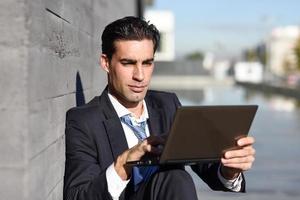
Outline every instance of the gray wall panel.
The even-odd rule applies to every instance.
[[[118,0],[114,1],[106,0],[2,0],[0,4],[0,61],[1,65],[0,72],[0,119],[1,123],[0,130],[0,198],[14,200],[62,200],[62,195],[65,153],[64,129],[65,125],[65,114],[68,109],[76,105],[76,89],[80,89],[84,95],[86,102],[100,93],[106,84],[106,75],[99,66],[98,59],[101,53],[100,36],[106,24],[120,17],[135,14],[135,0]]]

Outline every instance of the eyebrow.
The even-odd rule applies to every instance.
[[[136,60],[127,58],[124,58],[120,59],[120,62],[132,63],[136,63],[138,61]],[[144,63],[153,62],[154,60],[154,58],[148,58],[150,59],[143,60],[142,63]]]
[[[136,63],[137,61],[133,59],[123,58],[124,59],[120,59],[120,62],[132,63]]]
[[[153,62],[154,60],[154,58],[151,58],[144,60],[143,63]]]

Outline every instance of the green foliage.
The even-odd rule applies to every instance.
[[[266,48],[264,45],[260,45],[255,48],[252,48],[244,50],[243,54],[244,60],[249,62],[258,61],[265,66],[266,66],[267,59],[267,55]]]
[[[192,52],[186,55],[185,58],[188,60],[203,60],[204,56],[202,52],[198,51],[194,51],[196,52]]]
[[[252,49],[247,49],[246,51],[245,49],[244,56],[245,60],[250,62],[252,61],[256,61],[258,60],[258,56],[256,51]]]
[[[265,67],[267,63],[268,56],[266,51],[265,51],[260,54],[259,55],[259,60]]]
[[[297,69],[300,70],[300,37],[299,37],[296,43],[294,50],[296,56],[297,62]]]

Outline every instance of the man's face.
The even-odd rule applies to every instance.
[[[108,73],[108,83],[109,89],[112,95],[116,97],[125,107],[131,107],[136,105],[141,102],[144,98],[148,89],[154,66],[153,61],[154,59],[153,44],[152,40],[145,39],[140,41],[132,40],[123,40],[115,41],[115,52],[112,57],[110,62],[106,56],[107,55],[102,55],[101,60],[102,66]]]

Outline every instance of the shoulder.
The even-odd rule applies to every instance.
[[[89,119],[95,117],[95,115],[99,115],[99,114],[98,110],[100,105],[99,102],[99,98],[100,97],[96,96],[91,101],[86,104],[82,105],[83,106],[74,107],[68,110],[66,114],[66,119],[68,120],[72,120]]]
[[[172,98],[176,97],[176,94],[174,93],[164,91],[152,90],[148,90],[147,95],[147,96],[162,98]]]
[[[147,93],[146,98],[145,98],[147,102],[149,102],[157,106],[162,107],[173,105],[174,105],[177,107],[181,105],[177,96],[175,93],[167,92],[163,91],[149,90]]]

